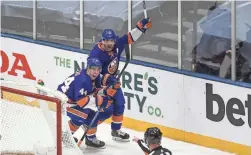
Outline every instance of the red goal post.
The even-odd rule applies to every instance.
[[[0,152],[2,154],[37,154],[50,151],[57,155],[68,154],[83,154],[80,150],[73,139],[68,126],[67,117],[65,114],[65,108],[64,104],[68,100],[66,96],[58,91],[52,90],[43,86],[36,84],[35,85],[23,84],[17,82],[1,80],[1,102],[0,109],[1,125],[0,132],[1,136],[0,143],[1,147]],[[46,95],[37,94],[37,90],[46,93]],[[30,145],[26,147],[24,144]]]

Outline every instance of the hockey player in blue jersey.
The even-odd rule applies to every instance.
[[[120,130],[122,125],[123,117],[125,106],[125,101],[123,93],[120,87],[119,79],[116,79],[116,76],[118,68],[121,55],[124,49],[125,44],[131,44],[137,40],[142,34],[146,32],[146,30],[152,27],[151,18],[147,18],[142,20],[137,23],[136,28],[121,37],[116,36],[113,30],[109,29],[105,29],[102,34],[102,38],[100,42],[96,44],[90,53],[88,59],[93,58],[97,58],[101,61],[102,65],[102,73],[101,71],[102,77],[101,82],[103,86],[108,86],[110,90],[111,84],[113,91],[108,91],[108,95],[113,99],[113,103],[105,112],[101,112],[99,116],[99,123],[111,117],[112,115],[112,120],[111,127],[112,131],[111,134],[114,140],[129,141],[130,135]]]
[[[97,110],[97,107],[102,110],[104,110],[108,107],[111,102],[108,103],[108,97],[98,95],[94,93],[96,89],[100,89],[101,85],[100,84],[100,73],[102,69],[102,65],[100,61],[96,58],[92,58],[87,61],[87,68],[73,74],[67,78],[66,78],[64,82],[58,86],[58,90],[64,93],[69,99],[68,103],[73,106],[67,107],[67,114],[70,118],[69,125],[73,134],[82,124],[88,126],[91,122]],[[96,136],[97,124],[98,120],[97,120],[88,131],[87,134],[85,143],[88,146],[99,148],[105,148],[105,143],[102,141],[97,139]]]

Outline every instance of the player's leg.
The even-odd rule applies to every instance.
[[[78,106],[73,106],[75,107],[67,108],[67,116],[71,119],[68,122],[70,129],[72,133],[73,135],[83,123],[83,120],[87,119],[88,115],[88,113],[83,111],[79,111],[78,107],[77,109]]]
[[[67,109],[67,115],[72,119],[69,121],[69,125],[72,132],[73,134],[81,125],[88,126],[89,126],[94,117],[96,112],[90,109],[84,109],[78,106],[75,106]],[[98,120],[96,120],[93,124],[91,128],[89,128],[88,132],[87,132],[85,144],[88,146],[98,148],[105,148],[105,143],[102,141],[97,139],[96,134],[97,128],[97,124]]]
[[[98,118],[98,124],[100,124],[104,122],[104,121],[112,116],[114,107],[113,103],[112,103],[109,108],[104,111],[105,112],[100,112]]]
[[[123,93],[121,88],[118,88],[116,93],[113,98],[114,103],[105,111],[100,113],[99,116],[99,120],[98,124],[100,124],[105,120],[111,117],[112,115],[112,121],[111,126],[113,139],[116,140],[125,141],[129,141],[130,135],[124,132],[123,132],[120,130],[122,125],[123,117],[125,106],[125,101]]]
[[[111,127],[112,131],[111,133],[114,140],[129,141],[130,136],[128,135],[130,134],[121,131],[121,128],[123,120],[123,116],[125,108],[125,101],[123,93],[121,88],[118,88],[116,93],[114,97],[114,101],[115,103],[113,105],[113,111]]]
[[[105,142],[101,141],[102,140],[97,139],[96,135],[97,129],[98,119],[96,119],[92,126],[89,129],[86,135],[85,144],[90,147],[99,148],[105,148]],[[96,113],[96,112],[91,110],[91,111],[87,119],[86,125],[90,126],[89,125],[93,119]]]

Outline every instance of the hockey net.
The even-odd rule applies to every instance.
[[[57,91],[53,91],[45,87],[38,85],[24,85],[13,82],[5,82],[1,81],[1,93],[0,116],[1,120],[0,131],[0,154],[31,154],[64,155],[68,154],[81,155],[82,151],[79,149],[74,140],[69,129],[68,122],[68,118],[65,114],[65,108],[61,94]],[[39,94],[38,91],[44,93],[44,95]]]

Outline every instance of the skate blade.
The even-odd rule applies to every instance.
[[[111,138],[115,141],[124,142],[129,142],[131,140],[129,139],[124,139],[117,137],[113,137]]]

